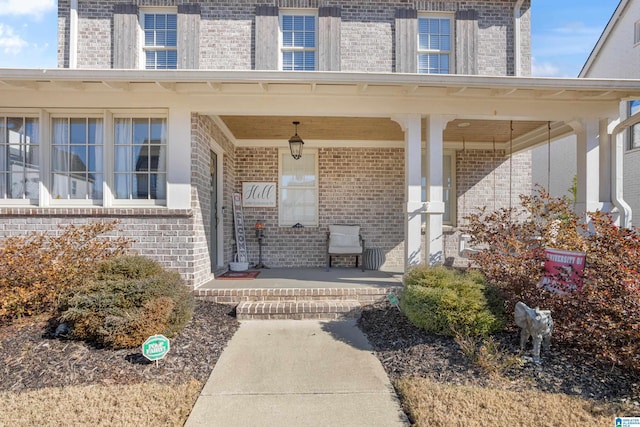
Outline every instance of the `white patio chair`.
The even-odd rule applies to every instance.
[[[359,258],[363,255],[365,247],[365,241],[360,233],[360,225],[329,225],[329,230],[327,234],[326,271],[331,268],[332,256],[356,256],[355,266],[357,269],[359,262]],[[360,262],[362,271],[364,272],[364,263]]]

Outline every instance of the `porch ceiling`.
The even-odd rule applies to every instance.
[[[219,116],[222,121],[237,141],[246,140],[259,141],[287,140],[294,132],[293,121],[301,121],[298,130],[300,135],[305,140],[378,141],[404,141],[404,134],[398,123],[388,118],[350,117],[304,117],[282,116]],[[544,121],[513,121],[513,134],[510,133],[510,121],[498,120],[457,119],[448,123],[443,136],[445,142],[461,142],[492,143],[507,144],[511,138],[517,139],[547,125]],[[427,125],[423,121],[423,128]]]

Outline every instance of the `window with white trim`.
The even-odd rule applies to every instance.
[[[281,51],[280,60],[282,70],[301,71],[315,71],[317,67],[317,15],[296,11],[280,13],[280,47]]]
[[[53,200],[103,200],[103,118],[73,117],[53,117],[51,131],[51,196]]]
[[[165,118],[116,118],[114,120],[114,143],[115,147],[114,160],[114,185],[113,192],[116,200],[166,200],[166,185],[167,123]]]
[[[306,149],[303,156],[297,160],[293,159],[288,149],[281,149],[279,153],[279,226],[293,226],[297,224],[305,226],[318,226],[318,173],[317,150]]]
[[[636,45],[640,44],[640,21],[636,21],[634,25],[634,45]]]
[[[452,16],[434,15],[418,16],[418,73],[431,74],[448,74],[452,73],[453,61],[453,30],[452,32],[453,23]]]
[[[144,68],[149,69],[177,69],[177,14],[173,11],[155,10],[141,11],[141,25],[143,33],[143,46]]]
[[[636,124],[629,128],[629,139],[628,150],[640,148],[640,124]],[[640,100],[633,100],[628,103],[628,112],[629,116],[640,112]]]
[[[37,118],[14,116],[0,116],[0,200],[23,200],[37,203],[39,196],[39,186],[41,169],[40,162],[39,122]]]

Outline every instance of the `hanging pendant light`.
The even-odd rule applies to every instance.
[[[300,159],[302,156],[302,151],[304,143],[303,141],[297,133],[297,127],[300,123],[299,121],[295,121],[291,123],[293,123],[295,127],[295,135],[290,138],[288,142],[289,142],[290,149],[292,157],[296,160]]]

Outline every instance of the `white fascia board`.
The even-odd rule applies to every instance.
[[[264,86],[273,83],[302,84],[308,85],[331,84],[354,86],[359,90],[368,86],[396,86],[412,90],[419,87],[503,89],[510,88],[521,90],[539,90],[608,91],[640,90],[640,80],[530,77],[447,75],[428,75],[389,73],[312,72],[257,71],[249,70],[212,71],[206,70],[102,70],[68,69],[0,69],[0,81],[15,82],[19,81],[26,82],[34,81],[40,83],[67,81],[95,82],[108,84],[141,83],[155,84],[158,90],[166,91],[166,83],[185,83],[256,84],[256,91],[264,92]]]

